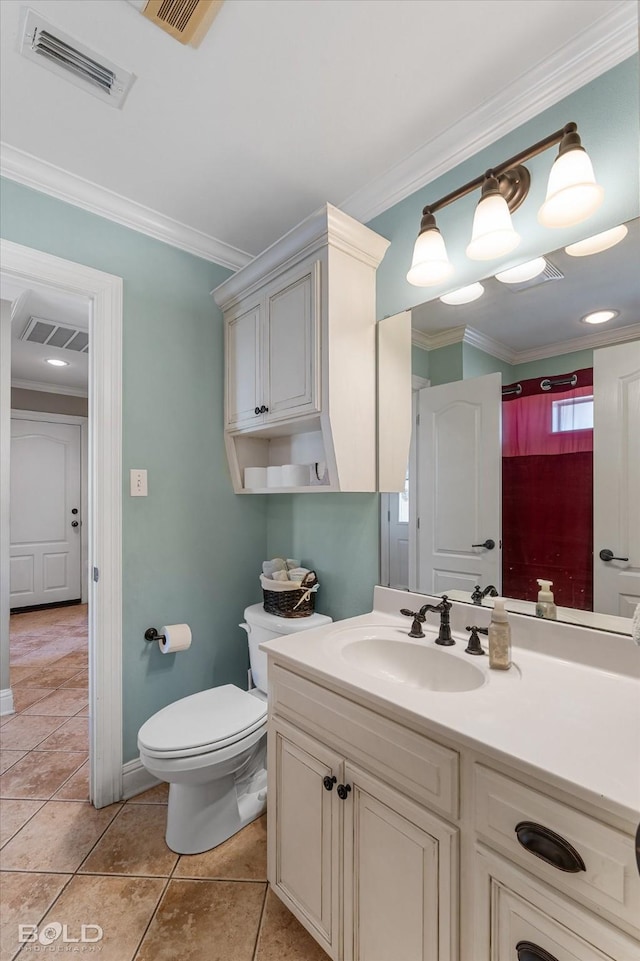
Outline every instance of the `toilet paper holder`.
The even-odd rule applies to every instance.
[[[162,641],[166,640],[165,635],[159,634],[155,627],[150,627],[144,632],[144,637],[147,642]]]

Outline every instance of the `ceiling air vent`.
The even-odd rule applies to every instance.
[[[87,331],[63,325],[41,318],[31,317],[19,340],[80,352],[88,353],[89,336]]]
[[[518,283],[512,283],[501,285],[503,288],[512,292],[518,292],[553,281],[564,279],[564,274],[554,265],[547,259],[545,269],[535,277],[529,280]]]
[[[224,0],[148,0],[142,11],[143,15],[183,44],[188,44],[197,47],[201,42],[223,4]],[[135,7],[140,5],[134,2]]]
[[[133,75],[61,31],[32,10],[27,9],[21,36],[20,53],[28,59],[34,61],[115,107],[121,107],[135,79]]]

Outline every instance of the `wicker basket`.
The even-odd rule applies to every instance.
[[[303,579],[299,588],[288,590],[270,590],[263,588],[263,607],[266,612],[279,616],[289,618],[296,618],[309,616],[314,613],[315,603],[315,593],[317,589],[317,578],[314,572],[309,572]]]

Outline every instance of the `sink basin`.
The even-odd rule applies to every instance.
[[[408,642],[377,637],[371,637],[347,642],[340,651],[342,657],[353,667],[363,672],[381,679],[412,687],[422,688],[439,692],[462,692],[477,689],[485,683],[485,675],[478,667],[453,655],[434,648]]]

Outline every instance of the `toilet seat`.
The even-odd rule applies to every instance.
[[[141,726],[138,736],[138,746],[149,757],[167,759],[192,757],[216,752],[243,741],[266,725],[268,704],[233,685],[229,684],[185,697],[162,709]]]

